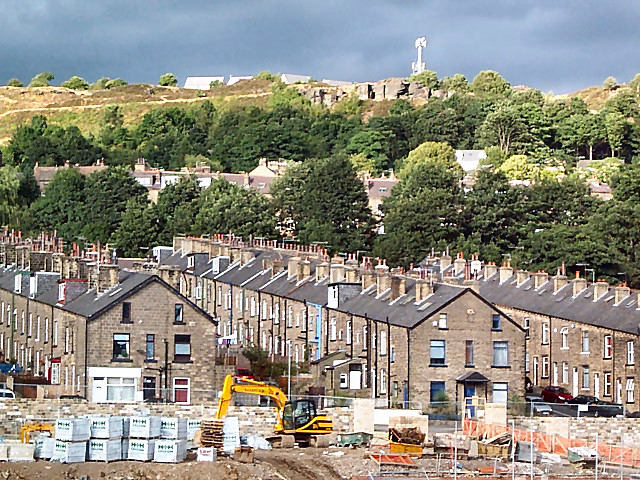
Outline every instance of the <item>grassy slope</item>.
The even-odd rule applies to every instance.
[[[266,105],[270,91],[270,84],[267,80],[255,80],[243,81],[231,86],[223,86],[207,92],[201,92],[197,97],[195,91],[172,87],[165,87],[145,85],[131,85],[110,90],[86,91],[75,91],[59,87],[26,88],[0,87],[0,145],[8,143],[17,125],[30,121],[31,117],[37,114],[45,115],[51,123],[63,126],[76,125],[84,133],[96,134],[100,127],[101,107],[110,104],[121,104],[126,126],[137,123],[145,113],[154,108],[181,105],[194,105],[207,99],[212,100],[218,109],[231,105],[251,105],[262,106]],[[592,87],[568,95],[582,97],[591,109],[599,109],[612,94],[601,87]],[[365,120],[372,115],[386,115],[392,101],[375,102],[368,101],[364,103],[363,114]]]

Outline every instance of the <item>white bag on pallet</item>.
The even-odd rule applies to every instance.
[[[91,439],[89,442],[89,460],[94,461],[109,461],[120,460],[123,458],[122,453],[122,440],[119,438],[115,439]]]
[[[161,424],[160,417],[152,416],[132,416],[129,420],[129,438],[142,438],[144,439],[160,437],[161,429]]]
[[[154,462],[165,463],[176,463],[184,461],[186,457],[186,440],[180,440],[162,439],[156,441],[154,453]]]
[[[127,458],[131,460],[148,461],[154,459],[154,451],[156,440],[144,439],[129,439],[128,446],[128,451]]]
[[[55,442],[53,454],[50,461],[58,461],[62,463],[80,463],[86,461],[87,447],[87,441],[71,442],[56,440]]]
[[[55,440],[70,441],[76,442],[79,441],[87,441],[90,437],[90,421],[86,418],[62,418],[56,420],[55,433]]]
[[[123,421],[122,417],[116,416],[93,416],[89,418],[90,422],[90,426],[91,438],[101,439],[118,438],[123,437]]]
[[[165,417],[161,417],[161,438],[166,439],[187,439],[187,418]]]
[[[35,457],[39,459],[50,459],[53,455],[55,444],[55,439],[48,436],[43,435],[39,435],[34,441],[35,449]]]
[[[201,419],[187,419],[187,448],[194,448],[194,439],[196,431],[200,429],[201,423]]]

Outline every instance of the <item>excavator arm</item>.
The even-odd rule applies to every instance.
[[[276,411],[280,419],[280,413],[287,402],[287,396],[279,388],[257,381],[248,379],[242,380],[247,384],[238,384],[234,383],[234,378],[231,374],[226,376],[223,386],[222,393],[216,414],[216,419],[221,419],[225,417],[232,399],[233,393],[244,393],[265,396],[273,399],[276,405]]]

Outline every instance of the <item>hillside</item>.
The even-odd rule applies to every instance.
[[[271,84],[265,80],[254,79],[202,92],[175,87],[163,87],[155,85],[130,85],[107,90],[71,90],[60,87],[22,88],[12,87],[0,87],[0,145],[6,144],[10,139],[17,125],[28,121],[36,114],[45,115],[51,124],[58,124],[65,127],[75,125],[84,133],[96,134],[99,129],[100,109],[107,104],[119,104],[124,115],[124,126],[136,123],[150,110],[159,107],[192,104],[210,99],[218,109],[228,105],[246,104],[264,106],[271,91]],[[605,101],[617,93],[608,91],[601,87],[590,87],[561,97],[579,96],[583,98],[591,110],[600,109]],[[373,102],[367,101],[364,106],[364,119],[374,115],[386,115],[391,101]]]
[[[67,126],[76,125],[84,133],[97,133],[99,128],[100,108],[110,104],[119,104],[124,115],[124,125],[134,124],[146,113],[154,108],[169,106],[193,104],[208,99],[218,106],[228,103],[239,104],[246,103],[260,105],[266,104],[266,97],[270,92],[270,83],[263,80],[253,80],[229,86],[219,87],[212,91],[202,92],[174,87],[164,87],[153,85],[130,85],[107,90],[72,90],[60,87],[18,88],[14,87],[0,87],[0,144],[6,144],[10,139],[18,124],[28,122],[35,114],[45,115],[51,123]]]

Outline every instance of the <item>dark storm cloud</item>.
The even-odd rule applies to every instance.
[[[395,1],[391,0],[348,1],[262,0],[137,1],[123,0],[31,0],[20,2],[1,2],[0,11],[3,27],[0,31],[0,83],[14,76],[26,81],[44,69],[56,72],[56,83],[76,74],[92,81],[102,76],[121,77],[131,82],[155,82],[163,72],[172,71],[183,81],[186,75],[207,75],[252,74],[262,70],[307,74],[317,77],[361,81],[408,75],[415,52],[412,41],[421,34],[429,39],[426,57],[427,66],[443,76],[461,72],[471,79],[481,69],[496,69],[513,84],[525,84],[559,93],[598,84],[610,74],[626,82],[640,69],[637,26],[640,15],[640,3],[625,0],[613,1],[591,0],[540,0],[533,2],[506,0]]]

